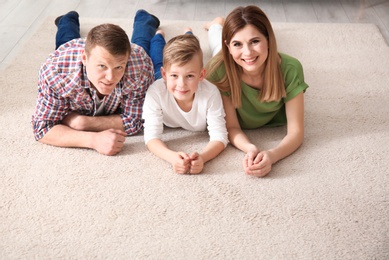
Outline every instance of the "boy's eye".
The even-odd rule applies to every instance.
[[[99,68],[103,69],[107,66],[101,64],[98,65]]]
[[[187,78],[193,78],[195,76],[193,75],[187,75]]]

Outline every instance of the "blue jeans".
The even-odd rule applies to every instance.
[[[161,74],[160,69],[162,67],[163,55],[163,49],[166,43],[164,39],[161,34],[155,34],[159,26],[159,22],[158,18],[150,14],[144,10],[137,10],[134,20],[131,42],[136,44],[142,47],[151,58],[154,66],[154,76],[155,80],[161,78]]]
[[[66,14],[59,20],[58,25],[58,29],[56,35],[56,49],[61,45],[71,40],[78,38],[80,38],[80,27],[78,14],[74,12],[70,12]]]
[[[131,40],[132,43],[142,47],[151,58],[154,66],[155,79],[161,78],[160,69],[162,65],[162,56],[163,48],[166,43],[163,37],[159,34],[155,35],[156,31],[159,26],[159,22],[158,18],[150,14],[144,10],[138,10],[135,15]],[[74,12],[69,12],[60,19],[58,23],[58,30],[56,36],[56,50],[61,45],[69,41],[80,37],[80,27],[78,14]]]
[[[166,44],[166,42],[164,38],[161,34],[157,34],[151,39],[150,48],[150,52],[149,56],[151,57],[154,67],[154,76],[155,80],[162,78],[161,72],[160,70],[163,65],[163,49]]]

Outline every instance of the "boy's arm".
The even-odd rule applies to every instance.
[[[200,154],[196,152],[190,155],[191,163],[190,173],[195,174],[199,173],[201,172],[203,168],[205,163],[211,160],[221,153],[225,148],[225,144],[219,141],[210,141],[206,146],[202,152]]]
[[[188,155],[186,153],[182,152],[176,152],[168,148],[166,144],[162,141],[162,140],[154,138],[156,139],[152,139],[147,142],[147,148],[154,154],[158,157],[168,162],[173,165],[173,170],[177,173],[187,173],[189,168],[190,159]]]
[[[225,145],[222,142],[218,141],[210,141],[206,146],[203,151],[199,154],[203,159],[204,163],[205,163],[213,159],[225,149]]]

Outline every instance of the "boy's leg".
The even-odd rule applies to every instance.
[[[159,19],[153,15],[150,14],[146,11],[141,9],[137,11],[134,20],[133,31],[132,35],[131,42],[136,44],[142,47],[146,52],[146,53],[150,55],[150,44],[151,40],[154,36],[158,27],[159,27],[160,23]]]
[[[154,67],[154,76],[155,80],[162,78],[160,68],[162,67],[163,63],[163,49],[166,44],[166,42],[162,34],[158,33],[151,39],[150,48],[150,56],[152,60]]]
[[[78,38],[80,38],[80,31],[79,16],[77,12],[73,11],[72,11],[56,19],[56,24],[58,28],[56,35],[56,49],[61,45],[71,40]]]

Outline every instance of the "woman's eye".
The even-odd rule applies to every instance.
[[[254,40],[253,39],[252,44],[257,44],[261,41],[259,40]]]

